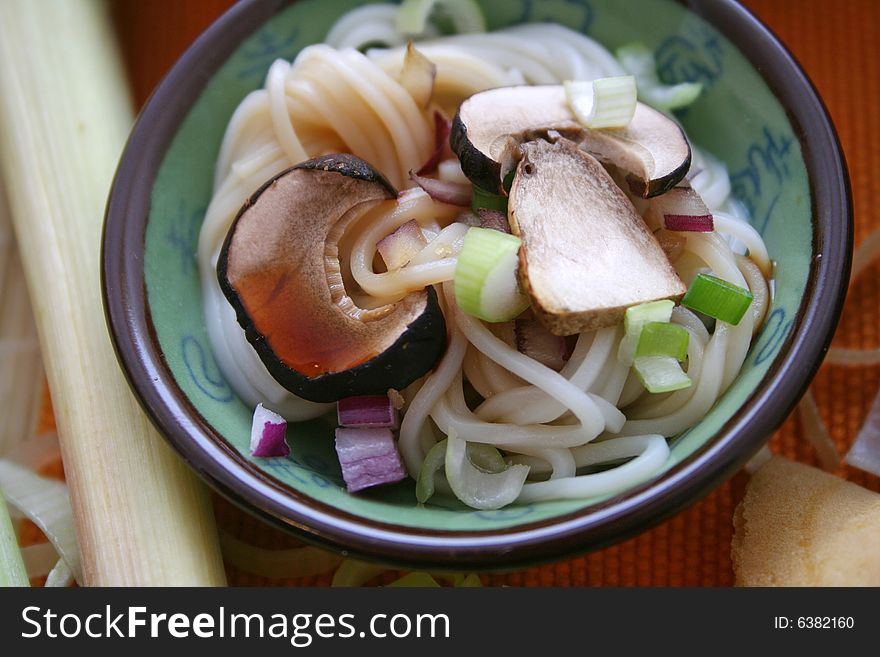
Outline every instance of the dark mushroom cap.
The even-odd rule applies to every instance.
[[[357,307],[345,291],[338,256],[338,242],[346,228],[379,203],[397,197],[394,188],[367,163],[351,155],[341,154],[319,157],[286,170],[266,183],[242,208],[231,227],[220,254],[217,271],[220,284],[248,338],[272,376],[289,391],[308,400],[326,402],[354,395],[383,393],[389,388],[402,388],[432,368],[445,349],[445,324],[433,290],[413,292],[397,302],[368,310]]]
[[[691,155],[690,146],[682,129],[675,121],[646,105],[639,103],[631,122],[626,128],[591,130],[579,124],[567,103],[564,88],[559,85],[497,88],[475,94],[461,104],[454,119],[449,143],[460,160],[462,169],[474,184],[488,191],[500,192],[503,175],[515,166],[516,151],[519,144],[540,138],[546,138],[553,133],[572,141],[600,160],[612,163],[628,172],[628,181],[635,194],[647,197],[661,194],[675,186],[686,174],[690,166]]]

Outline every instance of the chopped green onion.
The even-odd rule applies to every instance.
[[[518,237],[490,229],[471,227],[466,234],[458,257],[454,278],[455,298],[462,311],[489,322],[503,322],[514,318],[529,306],[528,298],[520,291],[517,280],[518,252],[521,242]]]
[[[645,389],[652,393],[659,393],[670,392],[692,386],[692,381],[682,369],[679,363],[674,357],[655,356],[637,357],[634,362],[634,368]]]
[[[472,209],[476,211],[482,208],[501,211],[507,214],[508,206],[508,199],[504,196],[488,192],[475,185],[473,188],[472,201]]]
[[[658,109],[669,111],[686,107],[695,101],[702,91],[702,84],[698,82],[686,82],[669,86],[662,83],[657,74],[655,61],[653,53],[642,43],[633,43],[616,50],[617,58],[622,67],[636,78],[640,99]]]
[[[640,304],[627,308],[624,319],[624,329],[627,334],[641,331],[645,324],[652,322],[669,322],[675,305],[673,301],[666,299],[655,301]]]
[[[689,334],[687,330],[679,325],[666,322],[649,322],[643,326],[635,353],[635,357],[665,356],[674,358],[679,361],[684,361],[687,356],[687,351],[689,340]]]
[[[634,358],[643,326],[651,322],[669,323],[675,303],[670,300],[659,300],[633,306],[627,309],[624,318],[624,326],[625,334],[620,343],[618,354],[618,358],[623,364],[631,365]]]
[[[635,77],[631,75],[596,79],[591,82],[579,81],[564,81],[567,102],[580,123],[589,128],[624,128],[631,122],[637,106],[637,91]]]
[[[516,168],[509,171],[504,177],[502,182],[502,186],[505,192],[509,193],[512,187],[513,181],[515,177],[516,172]]]
[[[479,443],[469,443],[467,445],[467,453],[468,457],[475,467],[483,471],[489,473],[500,473],[507,469],[508,465],[504,460],[497,448],[491,445]]]
[[[447,442],[445,438],[433,446],[428,452],[421,466],[416,483],[416,497],[419,503],[425,504],[433,495],[435,488],[434,480],[437,472],[444,466]]]
[[[437,582],[429,573],[423,572],[412,572],[386,585],[387,587],[398,588],[412,587],[417,588],[441,588]]]
[[[716,319],[736,326],[748,310],[753,298],[752,294],[746,289],[711,275],[700,273],[693,282],[681,302],[683,306],[700,312]]]
[[[451,20],[457,34],[486,32],[486,22],[479,5],[473,0],[404,0],[401,4],[396,17],[396,27],[398,32],[405,34],[418,35],[424,32],[430,17],[436,5]]]
[[[0,498],[0,587],[29,587],[29,582],[26,570],[18,543],[16,534],[9,515],[7,507],[1,495]]]
[[[444,439],[433,446],[426,455],[419,472],[416,484],[416,496],[418,501],[424,505],[434,494],[436,474],[444,465],[448,440]],[[475,443],[467,443],[467,455],[472,464],[482,472],[491,473],[500,473],[507,469],[507,465],[497,448],[490,445]]]
[[[448,432],[445,462],[446,477],[454,494],[460,501],[473,508],[483,510],[500,508],[514,501],[519,496],[530,468],[524,465],[513,465],[499,473],[487,473],[474,466],[468,457],[466,442],[458,437],[454,429],[450,428]]]

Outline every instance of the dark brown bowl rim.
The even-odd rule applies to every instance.
[[[794,324],[771,368],[737,413],[727,421],[712,440],[658,479],[600,504],[557,517],[513,527],[480,531],[442,531],[388,524],[362,518],[317,501],[274,480],[241,457],[194,408],[176,384],[164,360],[149,316],[142,256],[153,181],[176,130],[209,79],[240,42],[293,0],[242,0],[219,19],[185,52],[153,94],[133,129],[119,165],[108,202],[102,246],[102,285],[108,324],[117,355],[132,388],[150,418],[175,449],[213,487],[246,510],[313,543],[359,558],[395,564],[403,567],[492,570],[520,567],[597,549],[640,532],[692,504],[735,473],[762,446],[799,400],[819,367],[838,323],[849,277],[853,233],[850,189],[844,157],[826,108],[798,63],[766,26],[734,0],[690,0],[682,3],[722,32],[758,70],[785,109],[800,143],[812,193],[814,261]]]

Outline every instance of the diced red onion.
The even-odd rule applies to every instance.
[[[877,395],[865,420],[853,444],[844,459],[847,464],[880,477],[880,390]]]
[[[428,244],[418,223],[414,220],[409,220],[377,243],[377,250],[382,257],[388,270],[392,271],[404,266],[420,251]]]
[[[664,214],[664,225],[666,229],[671,231],[692,232],[710,232],[714,231],[714,225],[712,214],[696,216],[673,214]]]
[[[439,202],[466,207],[471,204],[472,189],[471,185],[435,179],[422,176],[411,171],[410,178],[434,200]]]
[[[412,97],[416,104],[423,108],[427,108],[433,95],[434,85],[436,74],[436,65],[416,49],[410,41],[407,47],[401,72],[398,79],[400,83]]]
[[[565,337],[554,335],[537,320],[515,320],[514,331],[517,350],[550,368],[558,371],[562,368],[570,352]]]
[[[508,217],[503,211],[486,208],[478,208],[476,211],[480,221],[480,227],[495,230],[509,234],[511,233]]]
[[[664,194],[651,200],[651,209],[663,218],[663,226],[669,230],[689,232],[712,232],[714,228],[714,221],[711,213],[699,194],[689,186],[675,187]]]
[[[337,405],[338,425],[347,428],[397,428],[397,413],[388,395],[369,395],[345,398],[338,401]]]
[[[285,419],[259,403],[254,412],[250,443],[250,449],[253,456],[260,457],[287,457],[290,453],[290,449],[285,439],[287,423]]]
[[[417,172],[418,175],[424,175],[432,173],[436,170],[441,160],[446,159],[445,156],[449,150],[448,142],[451,129],[451,123],[438,111],[434,111],[435,137],[435,145],[434,150],[431,156],[422,166]]]
[[[348,492],[355,492],[371,487],[401,481],[407,476],[391,430],[387,428],[337,428],[336,433],[336,450]]]

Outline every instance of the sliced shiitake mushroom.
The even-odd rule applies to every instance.
[[[394,188],[366,162],[345,153],[312,159],[283,172],[264,185],[241,209],[225,240],[218,263],[218,275],[221,286],[249,340],[272,376],[290,392],[312,401],[327,402],[357,395],[384,393],[390,388],[401,389],[430,370],[445,350],[446,333],[444,320],[433,289],[411,293],[397,302],[368,310],[357,307],[345,291],[338,256],[338,242],[347,227],[382,201],[396,197]]]
[[[521,286],[529,295],[533,311],[555,335],[566,335],[621,323],[627,307],[660,299],[679,299],[686,291],[659,244],[625,195],[597,160],[570,141],[560,139],[553,143],[542,140],[529,141],[519,147],[521,156],[510,192],[509,219],[513,233],[521,238],[519,277]]]
[[[685,134],[676,122],[649,106],[639,103],[631,122],[626,128],[591,130],[579,124],[567,103],[564,88],[560,85],[507,87],[494,89],[475,94],[462,103],[454,119],[449,143],[460,160],[462,169],[474,184],[489,191],[499,191],[503,175],[513,166],[517,145],[555,133],[574,142],[600,160],[614,164],[628,173],[627,179],[634,193],[646,197],[656,196],[674,187],[686,174],[690,166],[691,150]]]

